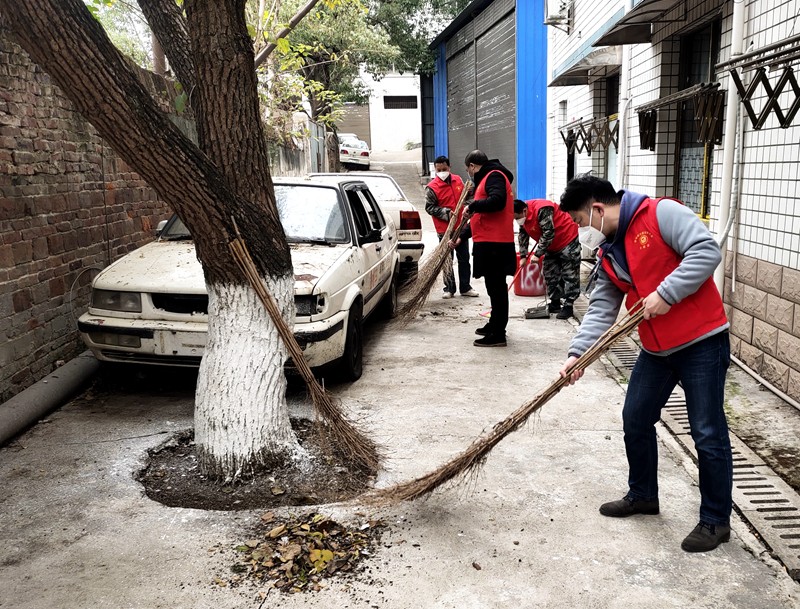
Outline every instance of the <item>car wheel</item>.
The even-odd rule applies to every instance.
[[[396,269],[392,276],[389,289],[383,298],[379,306],[379,316],[384,319],[391,319],[396,317],[398,306],[398,294],[399,272],[397,268]]]
[[[363,369],[363,323],[362,306],[360,302],[356,302],[351,308],[348,317],[344,352],[339,365],[339,370],[342,380],[352,382],[357,380],[361,377]]]

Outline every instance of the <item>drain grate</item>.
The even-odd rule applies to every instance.
[[[800,496],[769,467],[758,455],[747,447],[734,433],[730,434],[733,457],[733,500],[736,507],[772,551],[774,557],[781,561],[793,579],[800,580]],[[691,437],[684,392],[681,387],[677,387],[668,399],[662,414],[661,420],[687,452],[697,461],[697,454]],[[625,338],[610,348],[606,355],[614,367],[628,380],[639,351],[638,345],[630,338]],[[582,298],[576,302],[575,309],[581,319],[586,310],[586,300]]]

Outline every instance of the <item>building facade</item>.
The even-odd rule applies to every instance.
[[[794,71],[800,62],[800,0],[567,0],[545,17],[550,25],[547,197],[557,199],[567,180],[576,173],[591,171],[620,187],[644,193],[679,198],[707,222],[725,253],[725,265],[716,275],[731,323],[732,349],[739,363],[794,401],[800,399],[800,195],[797,188],[800,132],[800,91]]]
[[[544,197],[546,184],[545,166],[547,86],[545,65],[547,60],[547,30],[542,22],[543,0],[474,0],[430,45],[437,54],[436,71],[430,79],[422,83],[423,107],[423,159],[431,162],[438,154],[450,157],[454,171],[463,172],[463,159],[471,150],[480,149],[490,158],[497,158],[517,176],[512,186],[517,197],[527,199]]]
[[[369,145],[372,151],[398,151],[418,148],[422,139],[421,124],[421,110],[420,77],[415,74],[391,72],[376,80],[365,72],[359,76],[371,93],[367,104],[345,104],[342,117],[337,123],[337,130],[341,133],[354,133]]]

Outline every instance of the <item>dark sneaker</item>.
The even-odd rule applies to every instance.
[[[722,525],[711,525],[700,521],[690,534],[682,541],[681,548],[687,552],[705,552],[713,550],[719,545],[730,540],[730,526]]]
[[[658,499],[652,500],[644,500],[634,499],[626,495],[626,496],[619,500],[606,503],[600,506],[599,510],[602,515],[610,517],[625,517],[636,514],[654,515],[659,514],[659,503]]]
[[[574,313],[572,305],[564,305],[556,315],[556,319],[564,320],[568,319],[572,317]]]
[[[474,346],[483,347],[506,347],[507,345],[506,339],[505,335],[487,335],[482,338],[475,340],[473,343]]]
[[[480,336],[486,336],[490,334],[490,323],[489,325],[488,323],[483,326],[475,330],[475,334],[479,335]]]
[[[552,314],[557,313],[562,309],[560,301],[554,301],[556,300],[552,301],[548,304],[548,313]]]

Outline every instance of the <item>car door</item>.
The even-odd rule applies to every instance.
[[[364,314],[368,314],[377,304],[388,288],[393,269],[391,263],[396,246],[393,233],[388,226],[379,206],[366,187],[360,185],[349,187],[346,191],[355,225],[362,266],[361,290],[364,298]]]

